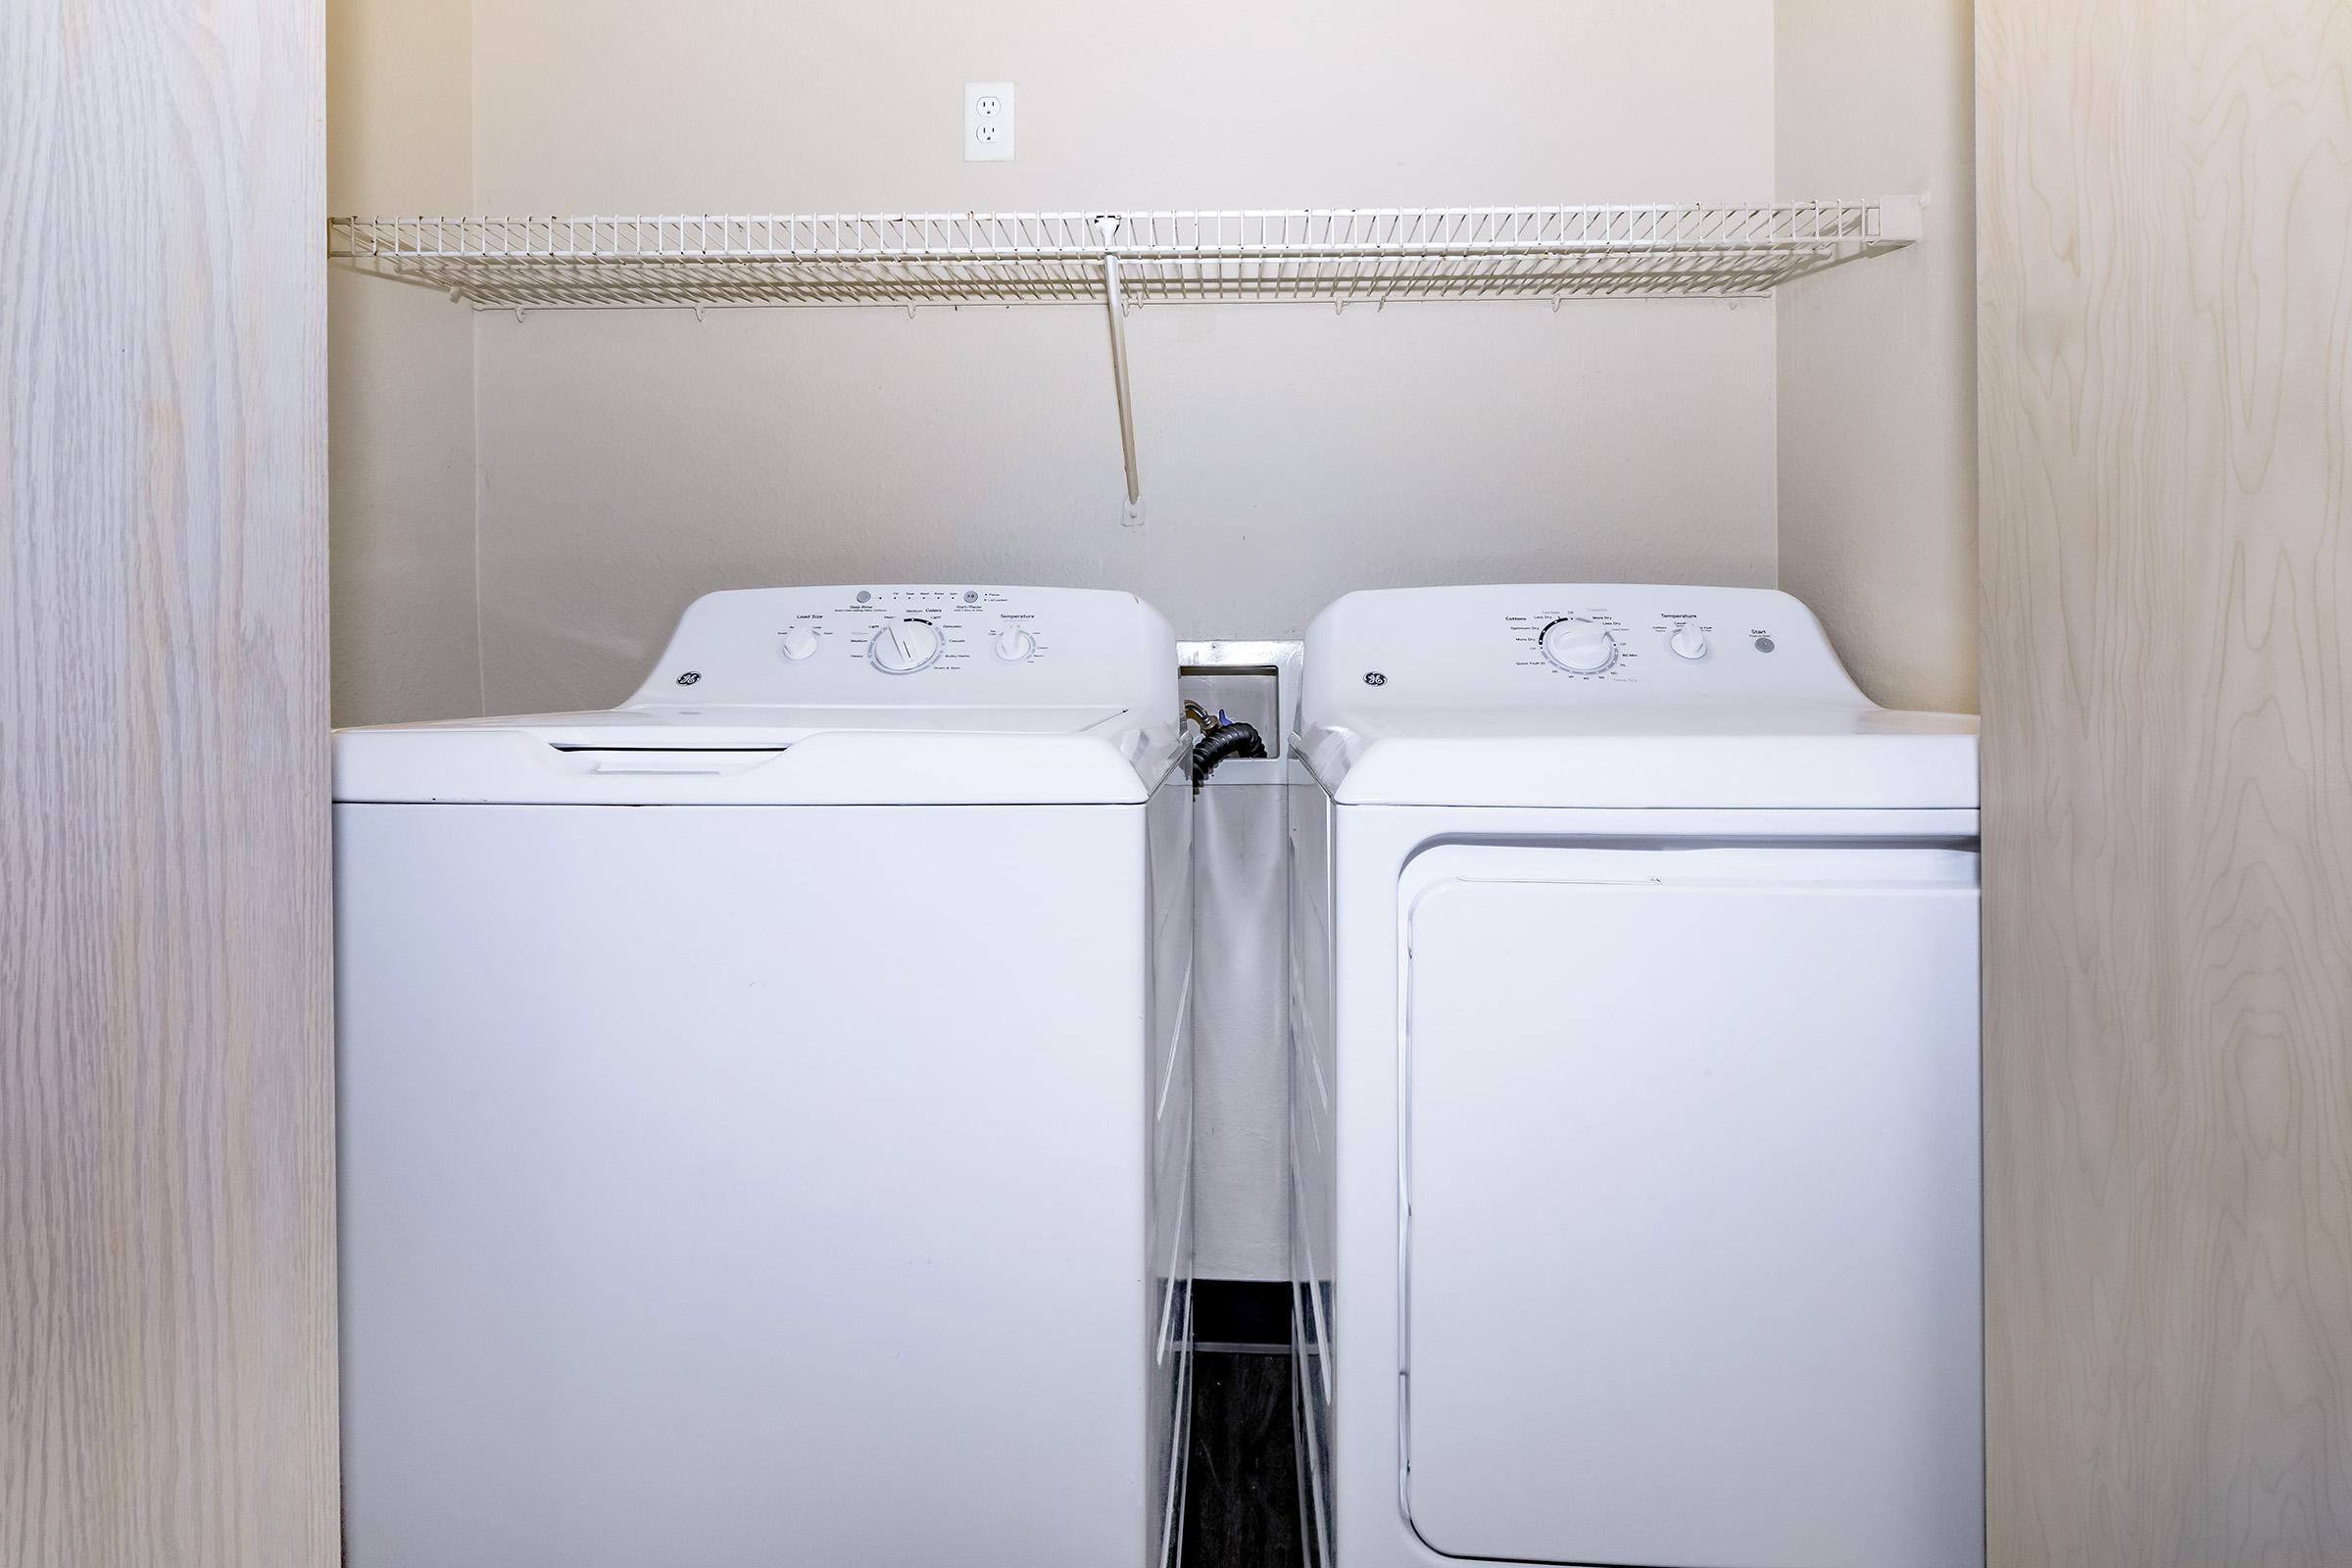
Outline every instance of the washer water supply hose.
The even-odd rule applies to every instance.
[[[1201,738],[1196,742],[1192,755],[1192,781],[1196,794],[1216,766],[1228,759],[1238,757],[1263,759],[1269,754],[1256,727],[1247,722],[1227,718],[1221,710],[1213,715],[1196,703],[1187,701],[1184,711],[1201,728]]]

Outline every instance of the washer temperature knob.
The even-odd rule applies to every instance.
[[[1037,650],[1037,640],[1033,633],[1022,627],[1014,626],[1003,629],[997,635],[994,648],[997,658],[1007,662],[1017,662],[1027,661]]]
[[[906,674],[923,669],[937,661],[943,651],[944,641],[938,628],[927,621],[909,619],[888,621],[875,630],[868,643],[868,659],[874,668],[887,674]]]
[[[1614,635],[1605,627],[1595,622],[1578,617],[1565,617],[1547,624],[1541,635],[1540,647],[1544,659],[1554,666],[1574,673],[1592,674],[1607,670],[1618,659],[1618,646]]]

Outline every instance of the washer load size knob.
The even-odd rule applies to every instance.
[[[1618,657],[1618,645],[1614,636],[1606,627],[1580,617],[1564,617],[1548,624],[1541,634],[1540,647],[1544,659],[1555,667],[1572,672],[1586,674],[1600,673],[1613,665]]]
[[[943,652],[944,641],[938,628],[927,621],[907,619],[887,621],[873,632],[868,644],[868,660],[876,669],[888,674],[906,674],[925,668],[937,661]]]

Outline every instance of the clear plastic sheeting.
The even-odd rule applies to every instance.
[[[1283,933],[1287,923],[1286,799],[1279,761],[1234,760],[1220,766],[1201,790],[1195,807],[1195,944],[1196,1271],[1209,1279],[1278,1280],[1288,1278],[1288,968]]]

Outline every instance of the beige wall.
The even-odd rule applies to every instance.
[[[1976,520],[1971,21],[1969,0],[1777,0],[1776,21],[1778,183],[1787,197],[1924,191],[1930,199],[1926,238],[1915,248],[1786,287],[1779,295],[1778,420],[1780,585],[1812,605],[1865,690],[1887,706],[1973,711],[1976,693],[1975,620]]]
[[[1388,310],[1149,309],[1131,322],[1149,522],[1139,533],[1119,527],[1120,471],[1102,320],[1087,310],[625,315],[475,317],[480,615],[486,703],[494,710],[615,701],[628,691],[682,605],[707,589],[757,582],[967,577],[1131,586],[1163,606],[1187,634],[1294,635],[1330,596],[1363,584],[1518,577],[1656,577],[1769,583],[1774,579],[1773,311],[1749,304],[1398,307]],[[830,7],[699,0],[657,9],[612,1],[481,0],[472,8],[473,209],[494,211],[911,209],[1584,201],[1771,194],[1771,9],[1755,0],[1476,0],[1466,5],[1209,2],[1182,12],[1018,1],[983,9],[899,2]],[[1020,158],[967,166],[959,148],[961,82],[1004,76],[1018,84]],[[384,495],[347,503],[338,469],[338,523],[423,548]],[[403,627],[345,623],[352,666],[373,679]],[[404,188],[377,193],[394,208],[432,202]]]
[[[707,589],[762,582],[970,578],[1129,586],[1162,606],[1186,635],[1294,636],[1322,602],[1354,586],[1519,577],[1779,582],[1814,602],[1867,688],[1892,703],[1965,709],[1974,699],[1966,4],[1891,8],[1820,0],[1474,0],[1459,6],[1208,3],[1183,16],[1022,1],[981,9],[894,0],[852,8],[702,0],[650,9],[624,0],[335,0],[336,63],[338,143],[337,210],[742,211],[1592,201],[1931,191],[1930,240],[1915,252],[1835,271],[1771,302],[1287,308],[1154,308],[1130,318],[1148,525],[1118,527],[1121,478],[1102,320],[1091,310],[612,314],[471,315],[426,292],[346,275],[334,289],[339,719],[612,703],[629,691],[684,603]],[[960,83],[1004,77],[1018,84],[1020,158],[967,166],[959,154]]]
[[[473,350],[470,315],[432,290],[391,284],[336,269],[329,272],[329,434],[334,714],[340,724],[461,715],[482,711],[475,578]],[[466,212],[472,204],[472,0],[327,0],[327,204],[332,214]]]

